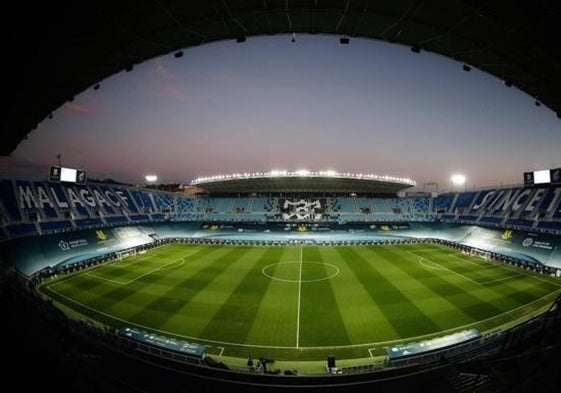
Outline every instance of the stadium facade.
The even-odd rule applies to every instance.
[[[34,286],[46,277],[61,273],[68,274],[100,264],[110,263],[126,255],[167,242],[178,241],[215,244],[256,244],[273,246],[287,244],[383,244],[392,242],[435,241],[551,277],[561,277],[561,185],[525,185],[439,194],[408,191],[414,184],[412,180],[351,174],[275,172],[221,176],[197,180],[192,183],[206,192],[195,196],[140,187],[90,182],[86,184],[8,179],[0,179],[0,242],[4,282],[22,297],[31,297],[33,306],[52,312],[35,293]],[[473,342],[468,340],[439,352],[420,353],[381,371],[368,367],[356,369],[352,374],[325,380],[299,378],[297,384],[314,385],[318,382],[327,386],[385,379],[391,370],[392,376],[431,369],[440,369],[443,357],[463,362],[504,351],[514,344],[507,334]],[[132,333],[120,335],[113,330],[91,326],[96,341],[107,342],[134,353],[139,357],[155,357],[164,364],[177,363],[162,354],[173,350],[155,342],[132,340]],[[514,328],[518,342],[547,326],[559,324],[558,299],[549,310],[535,319],[522,321]],[[223,363],[203,364],[196,372],[216,379]],[[229,371],[219,377],[253,384],[258,377]],[[257,384],[296,384],[293,379],[279,379],[258,380]],[[63,313],[66,323],[80,321],[74,314]],[[193,363],[193,357],[180,358],[179,363]],[[138,348],[158,348],[150,354]],[[195,358],[198,368],[203,363]]]

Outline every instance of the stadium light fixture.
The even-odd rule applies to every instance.
[[[197,178],[191,181],[191,185],[195,185],[206,182],[212,182],[233,179],[249,179],[261,177],[266,177],[266,178],[286,176],[293,177],[314,177],[323,176],[362,179],[371,179],[387,181],[392,181],[409,185],[415,186],[416,182],[408,178],[402,178],[384,175],[384,176],[374,174],[352,173],[340,173],[333,170],[321,171],[311,171],[306,169],[302,169],[295,171],[291,171],[275,169],[268,172],[263,172],[247,173],[249,172],[201,177]]]
[[[145,180],[149,183],[154,183],[158,179],[157,175],[149,174],[145,176]]]
[[[453,184],[454,187],[454,185],[459,186],[464,185],[464,191],[466,190],[465,185],[466,187],[466,179],[465,175],[461,174],[454,174],[453,176],[452,174],[451,180]]]

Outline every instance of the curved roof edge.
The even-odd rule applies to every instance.
[[[393,194],[415,186],[416,182],[410,179],[388,176],[327,172],[306,172],[300,171],[294,172],[276,171],[266,173],[222,175],[195,179],[190,185],[201,188],[211,194],[228,193],[238,193],[242,194],[253,193],[314,193],[337,194]]]

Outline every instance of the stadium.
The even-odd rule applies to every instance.
[[[3,257],[14,266],[11,282],[22,281],[31,291],[34,306],[57,321],[106,345],[145,358],[155,358],[171,367],[194,369],[202,375],[226,373],[228,379],[263,384],[342,384],[365,378],[385,378],[387,373],[429,370],[445,361],[458,363],[491,357],[558,324],[561,281],[561,185],[550,184],[438,194],[407,191],[415,181],[374,175],[277,171],[268,173],[236,174],[193,180],[197,195],[130,186],[53,180],[45,181],[1,180]]]
[[[47,386],[80,391],[148,392],[187,387],[202,391],[241,388],[246,391],[357,390],[416,388],[421,391],[514,391],[541,385],[543,392],[554,386],[545,378],[559,352],[559,330],[561,320],[561,167],[524,173],[520,184],[441,193],[415,190],[415,180],[374,174],[275,170],[270,172],[238,173],[199,178],[178,191],[167,191],[147,186],[88,180],[86,171],[54,165],[44,179],[0,178],[0,246],[2,295],[7,311],[5,343],[14,369],[28,369]],[[194,21],[173,19],[173,29],[190,32],[188,43],[172,34],[159,36],[174,50],[225,38],[243,42],[250,35],[293,32],[292,19],[301,31],[385,38],[380,32],[359,29],[365,18],[388,18],[410,28],[402,43],[457,58],[453,53],[467,50],[464,34],[453,35],[457,40],[442,47],[429,26],[440,32],[442,20],[428,18],[422,26],[398,5],[370,15],[361,5],[308,4],[256,7],[248,2],[231,2],[222,12],[191,4]],[[133,68],[122,60],[105,62],[106,52],[71,65],[79,70],[108,69],[104,75],[94,72],[68,86],[59,80],[45,82],[58,71],[31,77],[30,87],[60,83],[60,88],[39,93],[35,111],[16,103],[2,125],[8,132],[3,154],[9,154],[33,127],[63,101],[110,73]],[[548,71],[533,65],[534,73],[512,73],[512,81],[557,111],[556,83],[543,83],[535,74]],[[135,39],[111,34],[99,37],[99,45],[110,48],[114,41]],[[484,69],[491,58],[480,55],[461,60]],[[148,44],[141,58],[148,59],[160,53]],[[505,51],[517,52],[518,47],[507,47],[492,53],[493,62]],[[60,53],[84,54],[70,44]],[[143,15],[158,13],[147,7]],[[475,28],[478,37],[488,30]],[[504,40],[504,45],[515,45],[515,40]]]

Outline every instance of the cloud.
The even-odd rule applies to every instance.
[[[172,85],[166,85],[164,88],[164,92],[170,97],[179,101],[189,101],[191,98],[180,88],[176,86]]]
[[[85,106],[72,102],[66,102],[64,105],[65,108],[72,112],[76,114],[87,114],[92,112],[91,109]]]
[[[161,58],[157,58],[155,61],[156,69],[158,74],[166,79],[172,79],[170,80],[176,79],[174,74],[165,66],[164,62]]]
[[[159,90],[163,92],[167,96],[172,99],[183,102],[190,100],[190,98],[186,92],[174,82],[178,79],[174,73],[166,66],[164,60],[158,57],[155,61],[155,67],[158,78],[155,82],[157,83]]]

